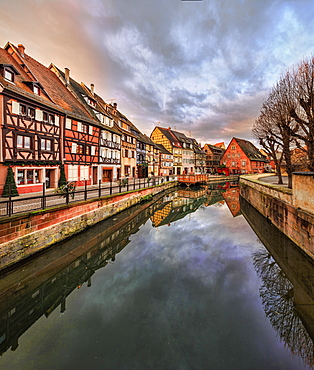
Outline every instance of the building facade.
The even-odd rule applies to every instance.
[[[221,164],[225,166],[230,172],[230,174],[262,173],[265,172],[265,166],[268,162],[265,156],[263,156],[260,152],[252,143],[248,141],[243,139],[233,138],[230,142],[226,150],[221,159]]]

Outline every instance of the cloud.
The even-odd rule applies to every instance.
[[[25,44],[28,53],[47,65],[52,61],[61,68],[69,67],[74,78],[87,84],[94,83],[96,91],[106,99],[116,98],[119,107],[145,134],[150,134],[156,123],[165,127],[174,126],[179,130],[190,133],[201,142],[228,141],[234,136],[251,139],[251,127],[270,88],[287,69],[312,53],[314,42],[312,37],[314,30],[314,6],[311,0],[289,1],[208,0],[200,2],[184,2],[177,0],[148,1],[144,0],[93,0],[88,2],[81,0],[23,0],[3,0],[2,5],[3,19],[0,26],[2,44],[8,41]]]

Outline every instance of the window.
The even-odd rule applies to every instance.
[[[89,176],[89,167],[87,166],[80,166],[80,179],[83,180],[88,180]]]
[[[33,120],[35,117],[35,109],[34,108],[30,108],[29,106],[28,111],[28,117],[32,118]]]
[[[43,138],[45,139],[41,139],[41,150],[50,151],[52,151],[52,140],[48,139],[47,139]]]
[[[47,112],[43,112],[43,120],[44,122],[48,122],[48,113]]]
[[[91,146],[87,145],[86,145],[85,149],[85,153],[86,155],[90,155],[91,153]]]
[[[53,114],[49,114],[49,122],[50,124],[54,124],[55,122],[55,116]]]
[[[77,181],[78,179],[78,166],[76,165],[68,165],[68,181]]]
[[[38,121],[43,121],[43,111],[39,110],[41,109],[36,109],[35,112],[35,119]]]
[[[66,118],[65,127],[67,129],[71,129],[72,127],[72,120],[70,118]]]
[[[235,150],[237,148],[235,147],[237,146],[233,145],[231,147],[232,150]]]
[[[88,133],[89,132],[88,127],[89,126],[85,124],[81,124],[81,132],[86,133]]]
[[[4,78],[9,81],[14,82],[14,73],[6,69],[4,71]]]
[[[39,174],[40,170],[36,169],[18,169],[17,172],[17,185],[34,184],[39,183]]]
[[[77,145],[76,153],[79,154],[83,154],[84,150],[84,146],[80,144]]]
[[[20,114],[24,116],[26,116],[27,110],[26,106],[22,104],[20,106]]]
[[[102,157],[107,158],[107,154],[108,150],[103,148],[102,149]]]
[[[38,86],[34,85],[33,88],[33,92],[38,95],[40,95],[40,88]]]
[[[245,167],[246,165],[246,161],[242,161],[242,167]]]
[[[22,135],[17,135],[17,148],[30,149],[31,149],[31,137]]]

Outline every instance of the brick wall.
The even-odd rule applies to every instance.
[[[175,183],[168,183],[163,185],[104,198],[62,206],[49,210],[33,212],[26,214],[4,218],[0,220],[0,270],[43,249],[72,235],[81,231],[90,226],[95,224],[140,202],[142,197],[149,194],[154,195],[174,186]]]

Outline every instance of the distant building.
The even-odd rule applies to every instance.
[[[220,161],[225,151],[226,150],[221,147],[217,147],[216,145],[205,144],[203,148],[203,150],[206,154],[206,173],[216,173],[218,168],[220,165]]]
[[[182,172],[182,152],[183,148],[182,145],[176,136],[172,133],[171,128],[164,128],[156,126],[152,132],[150,137],[155,143],[163,145],[173,156],[173,175],[180,175]]]
[[[261,173],[265,172],[265,166],[268,162],[267,158],[249,141],[242,139],[237,138],[233,138],[230,142],[225,152],[222,157],[221,162],[222,165],[225,165],[230,172],[230,174]]]
[[[162,176],[168,176],[173,175],[173,155],[167,150],[166,150],[164,146],[160,144],[155,144],[159,149],[160,154],[160,158],[159,163],[160,163],[159,170],[159,175]]]

